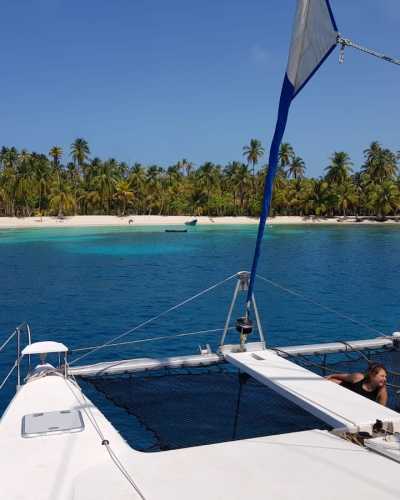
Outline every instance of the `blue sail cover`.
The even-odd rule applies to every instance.
[[[330,7],[329,0],[298,0],[297,10],[295,20],[287,69],[284,80],[280,99],[277,122],[270,150],[267,176],[265,181],[263,201],[254,256],[252,265],[250,281],[247,298],[247,314],[249,314],[259,256],[266,222],[269,212],[272,198],[273,186],[278,164],[280,146],[286,126],[289,109],[292,100],[308,82],[337,45],[338,30]]]

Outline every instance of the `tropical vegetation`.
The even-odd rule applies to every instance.
[[[2,147],[0,151],[0,216],[33,216],[53,215],[59,217],[76,214],[105,214],[124,215],[137,214],[234,216],[238,215],[259,216],[265,177],[268,166],[260,163],[264,156],[264,148],[259,140],[253,139],[242,149],[243,157],[223,166],[209,161],[197,166],[185,158],[166,168],[156,165],[129,164],[115,160],[92,157],[89,145],[85,139],[77,138],[65,153],[60,146],[54,145],[47,154],[18,150],[14,147]],[[278,170],[272,204],[272,215],[325,216],[351,215],[384,217],[400,213],[399,154],[384,147],[375,140],[364,152],[364,163],[356,170],[347,152],[337,151],[332,154],[320,178],[306,177],[306,164],[288,142],[281,144]]]

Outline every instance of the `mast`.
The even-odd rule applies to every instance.
[[[280,99],[276,126],[269,154],[268,171],[265,183],[261,214],[247,295],[245,317],[249,318],[256,274],[266,222],[270,209],[274,181],[278,165],[279,150],[285,130],[291,102],[308,82],[331,53],[337,45],[338,31],[330,5],[329,0],[298,0],[297,8],[287,68],[283,83]]]

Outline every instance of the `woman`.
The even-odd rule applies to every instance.
[[[374,401],[386,406],[388,400],[388,396],[386,387],[387,375],[387,369],[381,364],[376,363],[370,365],[366,373],[353,373],[351,374],[343,373],[328,375],[327,379]]]

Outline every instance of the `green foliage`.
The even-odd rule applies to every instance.
[[[138,214],[233,216],[245,215],[257,217],[260,213],[267,165],[263,165],[254,173],[254,168],[265,152],[261,142],[254,138],[243,150],[247,163],[233,161],[224,166],[206,162],[197,168],[186,158],[164,169],[157,165],[146,166],[136,163],[131,166],[113,159],[89,158],[90,148],[85,139],[79,138],[72,143],[70,154],[72,161],[64,163],[62,147],[53,146],[47,155],[4,146],[0,151],[0,215],[7,216],[90,214],[113,214],[117,215]],[[373,215],[383,218],[398,213],[400,208],[400,184],[397,154],[374,142],[364,151],[365,161],[360,171],[353,173],[351,159],[346,152],[335,152],[331,157],[323,179],[305,178],[306,164],[289,143],[281,144],[279,169],[275,182],[271,214],[304,216]]]

